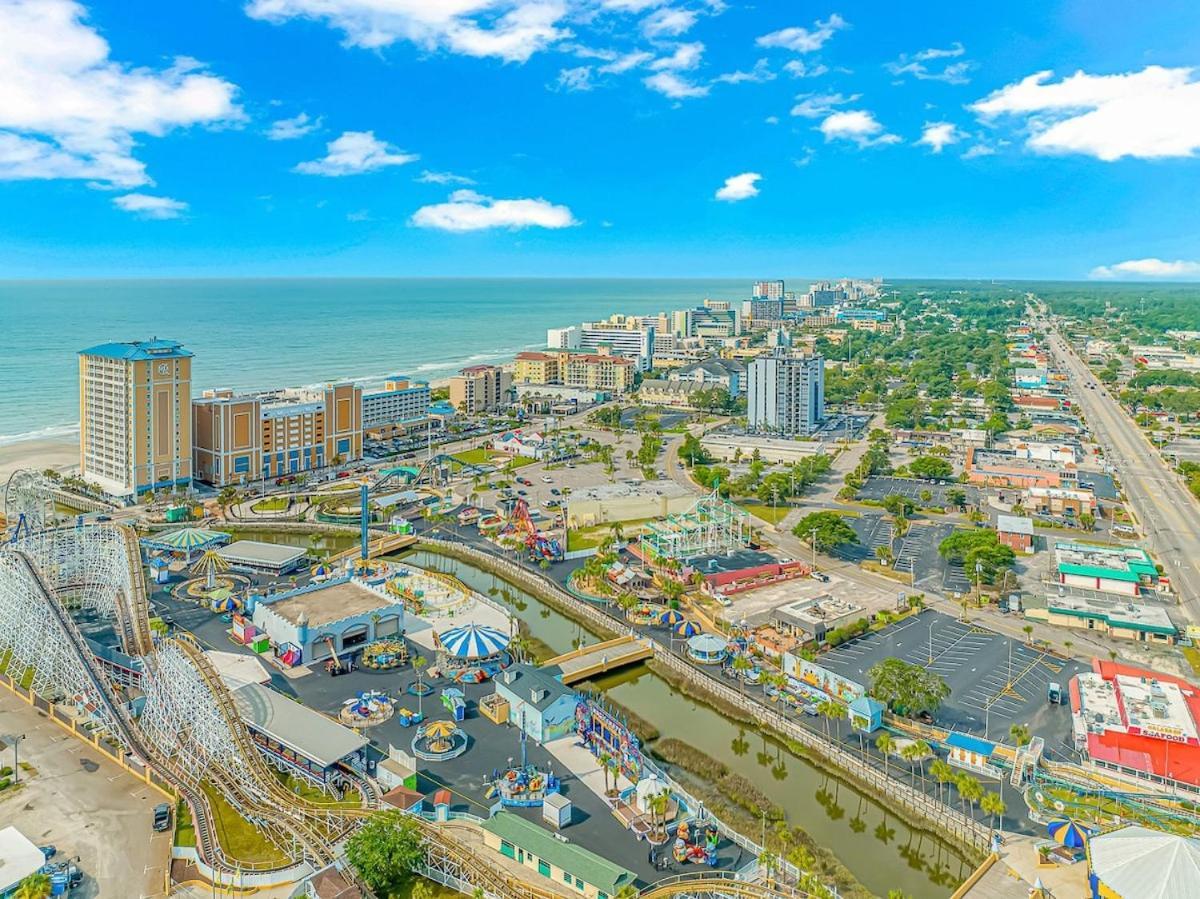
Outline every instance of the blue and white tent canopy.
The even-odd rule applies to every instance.
[[[471,660],[492,657],[504,651],[510,642],[509,636],[495,628],[474,624],[469,624],[445,631],[437,636],[444,651],[456,659]]]

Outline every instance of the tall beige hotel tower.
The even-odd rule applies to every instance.
[[[82,476],[113,496],[135,498],[146,491],[190,485],[192,477],[192,420],[190,382],[192,353],[175,341],[154,338],[146,342],[110,343],[88,348],[79,352],[80,404],[80,444]]]

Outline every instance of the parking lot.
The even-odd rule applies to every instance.
[[[164,895],[171,834],[152,832],[152,809],[166,798],[6,690],[0,687],[0,733],[25,735],[20,744],[21,786],[16,792],[9,788],[0,799],[0,824],[14,826],[38,846],[53,845],[58,849],[53,861],[73,860],[85,877],[71,895],[77,899],[115,896],[136,898]],[[12,752],[6,749],[0,755],[0,764],[12,765]]]
[[[868,513],[857,517],[844,519],[854,530],[860,541],[856,544],[845,544],[836,548],[832,554],[847,561],[856,563],[865,560],[875,559],[875,549],[879,546],[891,546],[893,538],[893,527],[890,520],[885,515]]]
[[[819,664],[869,687],[867,672],[875,663],[894,656],[939,674],[951,689],[951,695],[935,716],[939,726],[998,739],[1006,736],[1011,725],[1020,722],[1046,738],[1047,746],[1060,754],[1071,730],[1069,706],[1050,706],[1046,697],[1051,681],[1066,686],[1072,675],[1088,669],[1081,663],[1069,662],[1013,639],[931,610],[893,626],[864,636],[820,656]]]
[[[950,480],[939,483],[909,478],[899,478],[887,476],[872,476],[857,493],[857,499],[881,502],[888,496],[895,494],[906,496],[917,504],[939,505],[944,506],[950,505],[945,497],[948,490],[959,490],[964,492],[967,504],[977,504],[981,498],[981,493],[977,487]],[[926,504],[919,498],[923,491],[929,491],[931,498]]]

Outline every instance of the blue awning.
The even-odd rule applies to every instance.
[[[985,740],[960,733],[951,733],[943,743],[948,746],[979,754],[985,756],[989,756],[994,752],[995,744]]]

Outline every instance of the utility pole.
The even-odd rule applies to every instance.
[[[810,534],[812,553],[812,564],[811,569],[814,573],[816,570],[816,540],[817,528],[811,528]]]

